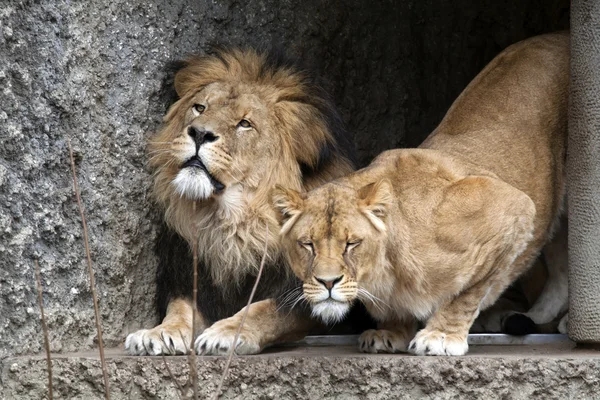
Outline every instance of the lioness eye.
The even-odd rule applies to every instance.
[[[314,254],[314,246],[312,242],[308,241],[298,241],[298,244],[302,247],[306,249],[312,253],[310,254]]]
[[[247,128],[251,128],[252,126],[250,122],[247,120],[243,119],[238,123],[238,127]]]
[[[192,106],[193,113],[197,116],[201,114],[205,111],[206,107],[204,105],[198,104],[194,104],[193,108]]]

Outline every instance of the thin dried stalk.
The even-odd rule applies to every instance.
[[[46,353],[47,362],[48,380],[48,388],[49,400],[53,400],[53,383],[50,348],[49,343],[49,336],[45,318],[43,303],[42,288],[40,269],[39,267],[38,260],[35,260],[36,283],[38,295],[38,303],[40,308],[41,316],[41,322],[43,331],[44,341],[44,345]]]
[[[221,378],[213,399],[217,400],[221,392],[224,383],[227,377],[232,359],[235,353],[235,349],[243,326],[247,316],[259,282],[261,277],[264,266],[266,260],[268,245],[269,228],[267,222],[266,227],[265,243],[263,255],[258,273],[241,321],[236,333],[233,344],[230,350]]]
[[[189,360],[190,368],[191,380],[193,395],[195,400],[199,400],[197,382],[198,378],[197,373],[197,367],[194,343],[196,336],[196,314],[195,310],[197,302],[197,286],[198,272],[197,247],[198,243],[197,232],[197,226],[196,228],[196,232],[194,236],[193,251],[193,288],[192,323],[192,330],[190,352]],[[193,213],[195,216],[196,210],[196,203],[194,200],[193,205]]]
[[[104,353],[104,349],[102,337],[102,331],[99,308],[95,286],[95,281],[91,258],[87,229],[87,225],[78,185],[77,180],[74,158],[70,138],[67,138],[73,179],[73,183],[82,222],[85,248],[87,259],[88,272],[90,280],[90,287],[94,306],[96,327],[98,336],[99,350],[102,370],[105,388],[105,396],[106,400],[110,400],[110,392],[108,374]]]
[[[170,377],[175,383],[178,390],[178,395],[179,399],[182,399],[186,392],[179,382],[175,377],[170,368],[167,362],[166,358],[163,353],[162,357],[164,365]]]

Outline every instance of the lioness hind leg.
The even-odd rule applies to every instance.
[[[278,310],[276,300],[270,299],[254,303],[249,306],[248,314],[240,333],[235,349],[236,354],[241,355],[258,353],[266,347],[279,342],[297,340],[303,338],[306,334],[316,323],[307,315],[297,312],[285,310]],[[234,344],[235,336],[240,325],[246,308],[243,309],[231,317],[218,321],[204,331],[195,341],[195,348],[198,354],[205,355],[226,355]]]
[[[371,329],[362,333],[359,338],[359,351],[367,353],[391,353],[406,352],[410,341],[415,335],[417,328],[417,322],[412,318],[403,321],[399,321],[380,323],[377,330]]]
[[[143,329],[128,335],[125,344],[125,349],[132,355],[167,355],[188,354],[192,342],[192,324],[193,312],[196,312],[196,322],[197,330],[202,330],[205,326],[204,322],[202,318],[192,305],[192,302],[186,299],[175,299],[170,302],[167,309],[167,313],[161,324],[151,329]]]
[[[552,240],[543,248],[543,254],[548,273],[548,278],[542,292],[529,311],[523,314],[511,312],[503,318],[502,331],[509,334],[520,335],[535,333],[541,330],[541,325],[550,323],[567,310],[568,306],[568,259],[567,254],[568,242],[566,221],[563,224]]]

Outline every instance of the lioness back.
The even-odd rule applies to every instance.
[[[564,165],[566,154],[566,143],[569,72],[569,36],[567,32],[538,36],[512,45],[492,61],[467,87],[453,104],[438,127],[420,147],[441,150],[458,158],[480,166],[494,173],[501,179],[526,193],[535,202],[537,218],[544,221],[537,226],[536,236],[539,241],[553,222],[564,197]]]
[[[340,320],[354,300],[361,299],[378,322],[378,329],[366,331],[359,339],[360,350],[367,352],[388,352],[409,351],[418,355],[463,355],[468,351],[467,335],[479,312],[493,304],[507,287],[529,267],[551,235],[553,224],[557,221],[564,192],[564,173],[569,67],[569,44],[567,34],[553,34],[530,39],[509,47],[492,61],[469,85],[454,103],[441,123],[419,149],[397,149],[384,152],[365,168],[304,194],[282,188],[274,192],[273,205],[282,215],[281,233],[287,257],[294,272],[303,282],[303,292],[315,315],[326,321]],[[427,324],[416,333],[415,318]]]

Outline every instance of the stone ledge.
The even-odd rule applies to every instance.
[[[237,357],[233,361],[222,399],[244,398],[301,399],[385,399],[389,398],[408,399],[422,398],[435,399],[475,398],[480,399],[587,399],[600,397],[600,351],[589,349],[577,349],[571,342],[534,346],[472,346],[469,355],[462,357],[418,357],[403,355],[367,355],[358,353],[354,346],[321,347],[288,347],[272,349],[260,355]],[[161,357],[128,357],[122,349],[111,349],[106,352],[111,382],[112,399],[178,399],[177,388],[167,371]],[[54,354],[53,361],[55,398],[90,399],[103,398],[102,377],[98,353]],[[47,389],[46,363],[43,355],[26,357],[14,357],[3,360],[1,373],[2,399],[43,399]],[[214,392],[225,362],[224,357],[203,357],[197,359],[200,398],[209,398]],[[166,361],[176,379],[182,384],[188,376],[187,357],[167,357]]]

